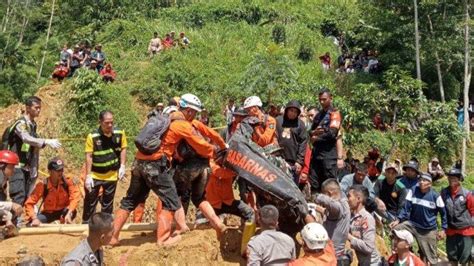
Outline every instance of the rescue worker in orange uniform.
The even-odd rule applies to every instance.
[[[243,106],[249,117],[253,117],[258,119],[258,123],[256,123],[254,127],[254,131],[252,135],[252,140],[260,146],[264,147],[270,144],[278,144],[276,133],[276,119],[262,112],[262,103],[261,99],[257,96],[249,96],[244,102],[244,106]]]
[[[11,151],[7,150],[0,150],[0,226],[5,224],[6,228],[4,236],[7,237],[14,236],[14,231],[15,227],[14,223],[16,218],[21,216],[23,212],[23,209],[21,205],[13,202],[6,201],[6,191],[9,178],[13,176],[15,171],[15,166],[19,164],[20,162],[19,156],[15,153]]]
[[[73,179],[65,178],[64,175],[64,163],[59,157],[53,157],[48,163],[49,177],[42,182],[37,183],[32,193],[28,198],[25,204],[26,220],[31,222],[31,226],[38,226],[42,223],[50,223],[56,220],[60,220],[63,223],[71,224],[76,216],[78,203],[82,199],[78,185],[74,183]],[[38,213],[35,213],[35,205],[40,201],[40,209]]]
[[[233,191],[233,181],[236,176],[236,173],[229,169],[220,166],[214,161],[210,160],[211,172],[206,188],[206,199],[214,209],[217,215],[225,213],[232,214],[243,218],[249,222],[254,222],[254,212],[250,207],[241,200],[236,200]]]
[[[301,236],[304,243],[303,247],[304,251],[304,256],[289,263],[289,266],[336,266],[337,262],[334,247],[329,237],[327,232],[321,224],[315,222],[306,224],[301,232]]]
[[[114,233],[110,245],[119,245],[119,233],[126,221],[131,211],[135,209],[139,203],[143,202],[151,189],[157,194],[162,203],[162,208],[157,208],[156,221],[157,219],[157,244],[160,246],[173,244],[180,240],[180,235],[171,235],[171,225],[175,211],[182,207],[177,192],[173,179],[173,171],[170,166],[177,147],[180,142],[184,139],[202,158],[212,158],[214,155],[214,146],[210,144],[200,137],[193,133],[192,121],[196,115],[202,108],[200,100],[195,96],[191,94],[184,94],[180,101],[180,110],[171,114],[171,122],[167,131],[163,136],[159,150],[151,155],[146,155],[137,150],[132,169],[132,175],[130,185],[128,189],[127,194],[121,201],[120,208],[115,215],[114,226]],[[209,214],[209,208],[213,211],[211,206],[201,205],[204,214]],[[212,221],[214,217],[208,217]]]

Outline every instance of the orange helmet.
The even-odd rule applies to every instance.
[[[17,165],[19,162],[19,158],[17,154],[11,151],[7,150],[1,150],[0,153],[0,163]]]

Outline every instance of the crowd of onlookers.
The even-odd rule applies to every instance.
[[[176,31],[170,31],[172,32],[166,33],[164,37],[159,36],[158,32],[154,32],[153,38],[150,41],[148,48],[148,52],[152,58],[156,54],[165,50],[178,47],[184,49],[188,47],[190,43],[189,39],[186,37],[184,32],[180,32],[179,36],[176,36]]]
[[[341,55],[337,57],[337,63],[333,66],[331,61],[331,57],[329,51],[319,57],[323,68],[327,70],[334,68],[337,73],[349,73],[362,72],[374,74],[380,73],[382,70],[382,65],[378,59],[378,51],[374,51],[365,49],[358,53],[354,54],[347,52],[342,53]]]
[[[106,57],[101,44],[96,44],[94,50],[92,51],[91,47],[83,43],[73,46],[73,49],[69,48],[67,44],[64,45],[59,56],[59,60],[56,64],[51,77],[60,81],[67,77],[72,77],[79,68],[84,68],[98,73],[102,77],[105,82],[113,82],[116,78],[116,74],[112,67],[112,65],[106,61]]]

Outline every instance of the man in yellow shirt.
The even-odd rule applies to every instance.
[[[85,181],[86,193],[84,203],[83,218],[82,216],[83,223],[88,223],[90,218],[95,212],[96,207],[99,200],[99,193],[101,187],[103,192],[100,198],[101,206],[101,211],[112,214],[113,212],[113,202],[116,189],[117,179],[122,180],[125,176],[126,151],[127,143],[126,137],[124,131],[114,127],[113,113],[109,111],[102,111],[99,115],[99,121],[100,127],[87,136],[85,148],[87,177]]]

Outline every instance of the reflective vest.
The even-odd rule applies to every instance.
[[[461,188],[457,193],[453,199],[449,190],[449,188],[446,188],[441,191],[441,195],[446,207],[448,227],[455,229],[461,229],[473,226],[474,225],[469,211],[467,205],[467,197],[471,192],[464,188]]]
[[[21,167],[29,166],[33,155],[34,148],[29,145],[28,143],[24,143],[22,139],[15,132],[16,128],[20,123],[24,123],[27,131],[33,138],[38,138],[37,130],[37,126],[35,122],[28,123],[28,121],[24,116],[15,122],[9,129],[9,135],[13,140],[10,146],[10,142],[8,148],[8,149],[16,153],[19,157],[20,162],[19,165]]]
[[[114,128],[112,136],[110,137],[105,136],[100,128],[91,134],[93,143],[92,164],[92,171],[98,173],[106,173],[110,171],[117,171],[120,167],[120,157],[122,142],[122,132],[120,129]]]

